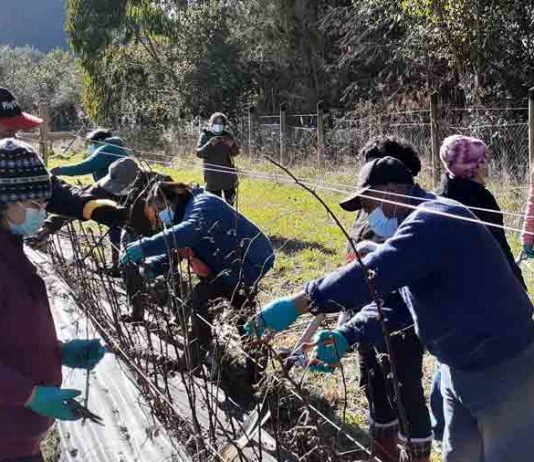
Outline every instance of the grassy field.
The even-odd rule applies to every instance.
[[[271,237],[277,249],[276,266],[264,280],[261,287],[261,301],[265,302],[277,296],[289,294],[299,289],[303,283],[334,269],[343,263],[345,251],[345,239],[323,208],[311,195],[295,185],[245,177],[240,182],[238,202],[239,210],[256,223]],[[365,428],[366,402],[363,393],[358,389],[353,357],[346,361],[348,369],[348,394],[349,404],[347,417],[352,422]],[[331,183],[354,184],[356,177],[355,169],[346,168],[332,172],[323,172],[303,167],[295,170],[298,175],[318,181],[327,181]],[[314,376],[308,384],[336,404],[343,399],[341,380],[338,374],[333,376]],[[492,183],[503,208],[509,211],[521,212],[524,202],[524,190],[514,190],[496,181]],[[186,182],[203,183],[200,169],[189,164],[179,165],[173,168],[155,167],[156,170],[164,171],[177,180]],[[318,191],[345,225],[350,225],[352,215],[343,211],[336,205],[344,194],[328,191]],[[241,159],[240,169],[282,174],[273,166],[267,163]],[[434,361],[429,356],[425,364],[425,386],[429,387]],[[519,251],[518,235],[509,235],[515,254]],[[511,217],[506,221],[510,226],[519,227],[519,217]],[[526,274],[530,287],[534,287],[533,272],[527,269]],[[51,159],[50,166],[67,163],[65,160]],[[433,460],[439,460],[439,455],[435,454]],[[90,178],[82,178],[86,183]],[[80,158],[73,158],[69,163]]]

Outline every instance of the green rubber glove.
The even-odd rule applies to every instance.
[[[524,244],[523,247],[523,253],[529,258],[534,258],[534,249],[532,245]]]
[[[329,373],[334,372],[335,368],[339,365],[341,358],[345,355],[349,348],[349,345],[344,335],[337,330],[321,330],[314,335],[314,348],[312,352],[310,370]]]
[[[128,245],[126,249],[121,256],[120,261],[120,265],[125,265],[133,263],[137,263],[142,260],[143,260],[144,256],[142,248],[141,241],[138,241]]]
[[[96,365],[104,356],[106,351],[103,345],[97,339],[89,340],[76,339],[65,343],[60,347],[62,358],[63,365],[72,368],[93,369]]]
[[[25,406],[25,407],[42,416],[55,418],[61,420],[73,421],[78,420],[82,416],[75,416],[67,402],[82,394],[79,390],[67,389],[61,389],[57,387],[36,386],[30,401]]]
[[[268,304],[253,318],[246,323],[244,327],[245,332],[250,336],[257,335],[261,337],[267,329],[277,332],[287,329],[301,314],[297,309],[292,299],[288,297],[286,297],[274,301]]]

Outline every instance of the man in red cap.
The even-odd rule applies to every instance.
[[[52,175],[52,194],[47,207],[47,212],[79,219],[91,219],[108,226],[114,224],[121,215],[121,211],[113,202],[99,200],[84,191],[65,182]],[[39,126],[44,120],[30,114],[23,112],[12,93],[4,88],[0,88],[0,139],[15,137],[19,131],[33,129]]]

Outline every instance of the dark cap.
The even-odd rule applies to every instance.
[[[365,164],[360,171],[359,178],[357,183],[358,191],[345,199],[338,204],[345,210],[350,211],[359,210],[362,206],[360,200],[360,196],[369,190],[387,184],[403,184],[414,185],[413,176],[404,164],[398,160],[391,157],[385,157],[383,158],[375,159]]]
[[[99,185],[111,194],[119,195],[134,184],[141,169],[135,160],[128,157],[127,157],[114,161],[110,166],[107,175],[99,181]]]
[[[18,129],[22,130],[27,129],[32,129],[40,125],[43,121],[43,120],[35,116],[22,112],[18,103],[11,92],[4,88],[0,88],[0,124],[10,128]]]

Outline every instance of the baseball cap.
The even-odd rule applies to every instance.
[[[355,211],[362,208],[360,196],[369,190],[385,184],[405,184],[414,185],[413,176],[404,164],[395,158],[389,157],[384,157],[369,161],[364,165],[360,171],[357,186],[359,190],[339,203],[342,208],[347,211]]]
[[[131,186],[135,181],[140,171],[140,167],[134,159],[127,157],[115,161],[109,166],[108,175],[107,175],[99,181],[99,185],[107,191],[112,194],[118,195]]]
[[[0,88],[0,124],[10,128],[21,129],[32,129],[38,126],[44,121],[40,118],[27,113],[22,112],[18,103],[11,92],[4,88]]]

